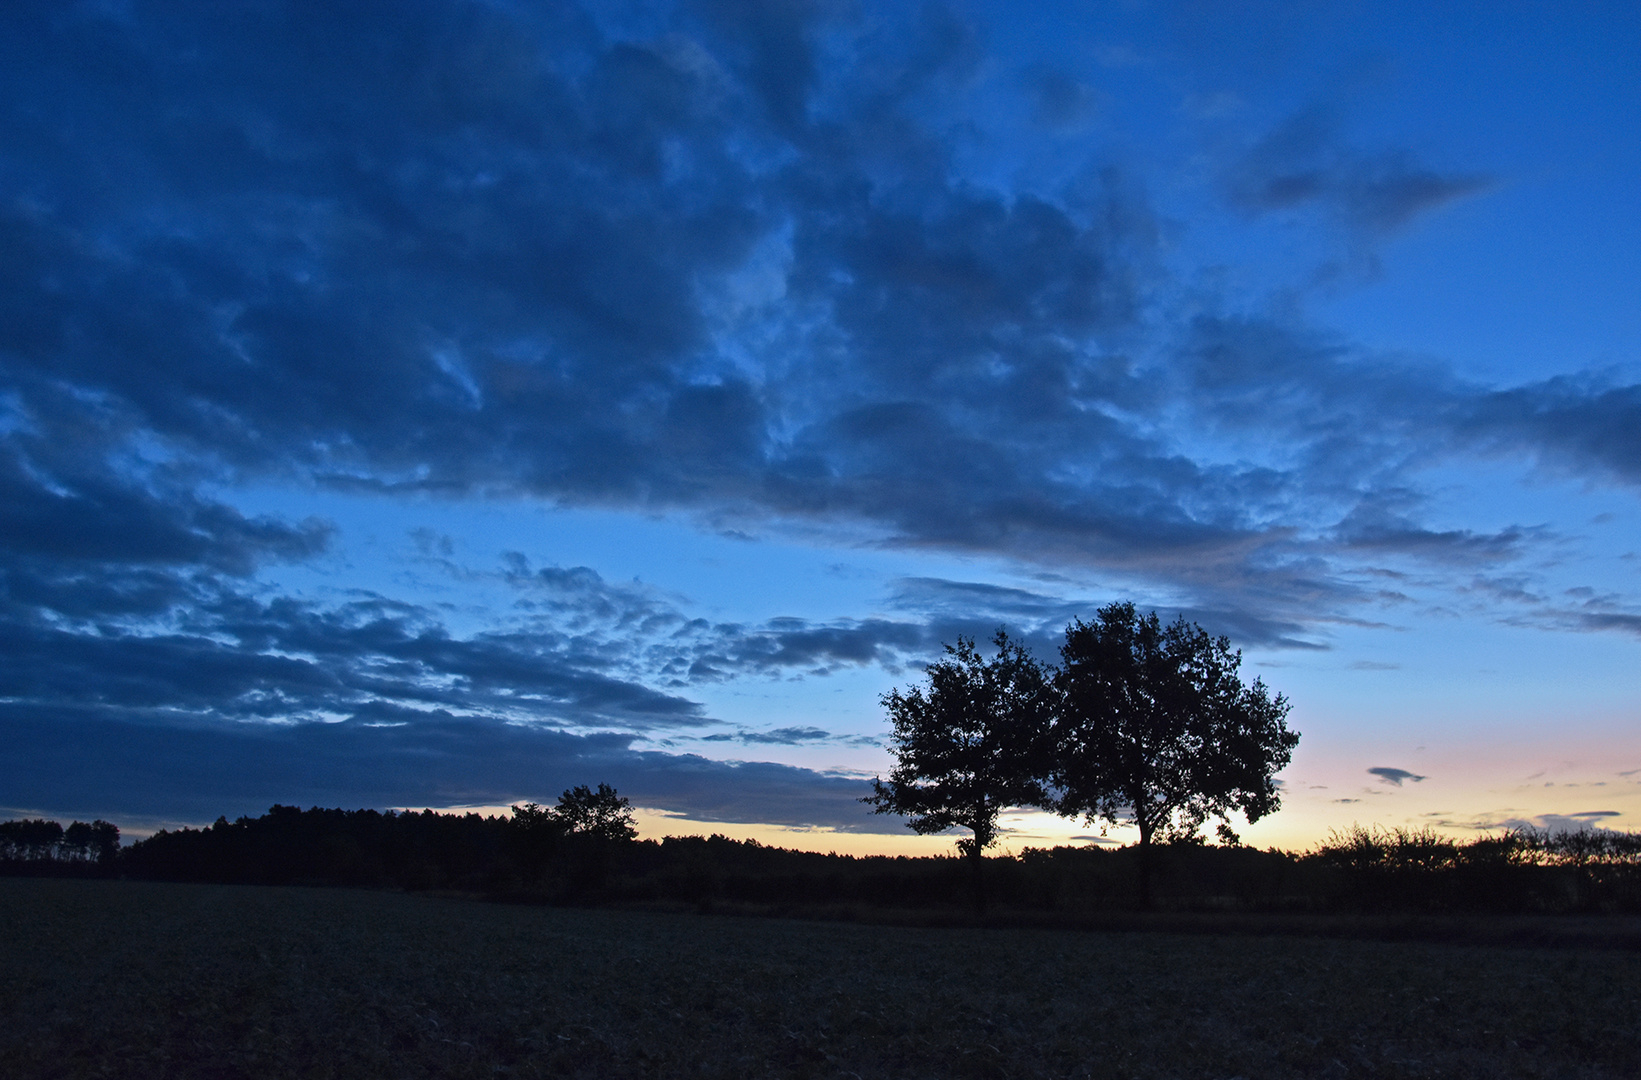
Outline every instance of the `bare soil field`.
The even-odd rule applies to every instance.
[[[1372,940],[1272,934],[892,926],[655,912],[514,906],[369,891],[0,878],[0,1075],[18,1080],[52,1077],[1121,1077],[1641,1077],[1641,957],[1629,949]]]

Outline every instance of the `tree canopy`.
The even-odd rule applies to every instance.
[[[1054,763],[1051,773],[1060,812],[1110,823],[1132,823],[1138,830],[1142,852],[1158,836],[1173,840],[1192,839],[1210,815],[1222,818],[1222,836],[1232,839],[1227,815],[1240,811],[1250,823],[1280,808],[1275,773],[1288,764],[1299,736],[1285,727],[1289,704],[1281,694],[1272,697],[1259,678],[1245,686],[1238,674],[1241,657],[1225,637],[1214,637],[1182,617],[1164,626],[1154,612],[1143,617],[1127,602],[1102,607],[1091,624],[1076,620],[1067,628],[1055,684],[1061,698],[1054,731]]]
[[[999,630],[993,638],[997,654],[988,660],[977,651],[973,640],[959,637],[956,646],[946,646],[946,657],[927,668],[927,686],[892,690],[880,699],[893,723],[890,746],[897,759],[886,780],[873,779],[874,793],[863,800],[874,805],[874,812],[906,815],[910,828],[921,834],[937,833],[956,826],[969,830],[972,836],[959,841],[960,850],[978,860],[996,840],[998,814],[1007,807],[1041,804],[1045,796],[1041,781],[1055,694],[1047,673],[1029,653]]]

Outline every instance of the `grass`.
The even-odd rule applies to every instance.
[[[904,927],[628,911],[537,908],[364,891],[0,878],[0,1076],[35,1077],[1028,1077],[1630,1077],[1641,1075],[1641,962],[1627,950],[1485,946],[1307,937]]]

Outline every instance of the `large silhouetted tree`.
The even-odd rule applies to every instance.
[[[1130,602],[1100,608],[1093,623],[1077,621],[1067,628],[1057,682],[1061,705],[1055,723],[1052,781],[1059,790],[1059,812],[1111,823],[1132,823],[1139,831],[1140,900],[1147,907],[1151,901],[1151,844],[1157,836],[1175,840],[1194,838],[1209,816],[1219,816],[1228,835],[1227,814],[1240,810],[1250,823],[1280,807],[1274,775],[1287,764],[1300,735],[1286,729],[1287,699],[1270,695],[1259,678],[1245,686],[1238,675],[1240,656],[1225,637],[1215,637],[1181,617],[1165,627],[1154,613],[1141,617]]]
[[[960,826],[972,834],[958,841],[961,852],[973,860],[976,906],[985,907],[982,874],[984,851],[996,841],[998,814],[1007,807],[1042,803],[1048,732],[1054,709],[1054,690],[1045,670],[1001,629],[995,634],[996,655],[988,660],[977,651],[973,641],[959,637],[956,646],[946,646],[947,657],[927,667],[927,688],[894,689],[880,699],[893,723],[890,748],[897,760],[886,781],[873,779],[874,793],[862,800],[874,805],[874,812],[906,815],[914,832],[929,834]]]

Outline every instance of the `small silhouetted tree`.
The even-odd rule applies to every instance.
[[[65,829],[59,849],[64,859],[73,862],[86,862],[94,857],[91,850],[92,840],[92,828],[89,824],[76,820]]]
[[[591,891],[602,885],[615,853],[638,837],[630,801],[608,784],[600,783],[595,791],[584,785],[566,790],[559,798],[557,807],[551,813],[564,831],[565,846],[572,859],[571,891],[578,893]]]
[[[550,861],[561,846],[568,827],[558,814],[533,802],[511,806],[512,816],[508,823],[508,843],[518,864],[524,886],[532,889],[540,885]]]
[[[1065,815],[1083,815],[1086,822],[1132,823],[1139,832],[1140,903],[1151,904],[1151,845],[1156,837],[1179,841],[1195,838],[1206,819],[1240,810],[1251,823],[1280,807],[1274,775],[1288,763],[1299,736],[1285,727],[1289,704],[1281,694],[1272,698],[1259,678],[1245,686],[1238,675],[1240,656],[1225,637],[1214,637],[1182,617],[1164,627],[1155,613],[1141,617],[1130,602],[1100,608],[1093,623],[1078,621],[1067,627],[1057,682],[1061,703],[1054,727],[1054,765],[1050,776],[1059,793],[1057,809]]]
[[[111,873],[116,869],[121,849],[119,828],[112,823],[99,819],[92,822],[90,849],[100,869],[107,873]]]
[[[1034,658],[999,629],[993,639],[997,652],[989,661],[976,650],[973,640],[959,637],[956,646],[946,646],[947,657],[927,666],[927,688],[893,689],[880,699],[893,724],[889,747],[897,759],[886,781],[874,778],[872,794],[863,798],[878,812],[908,816],[908,827],[920,834],[938,833],[957,826],[972,833],[957,842],[960,852],[972,860],[977,908],[986,905],[982,872],[985,849],[996,843],[998,814],[1009,807],[1041,804],[1046,796],[1039,778],[1045,774],[1047,742],[1055,697],[1049,676]]]
[[[600,783],[595,791],[583,785],[566,790],[559,798],[554,814],[567,832],[573,835],[593,837],[616,843],[634,840],[637,836],[634,815],[628,799],[618,795],[615,789],[608,784]]]

